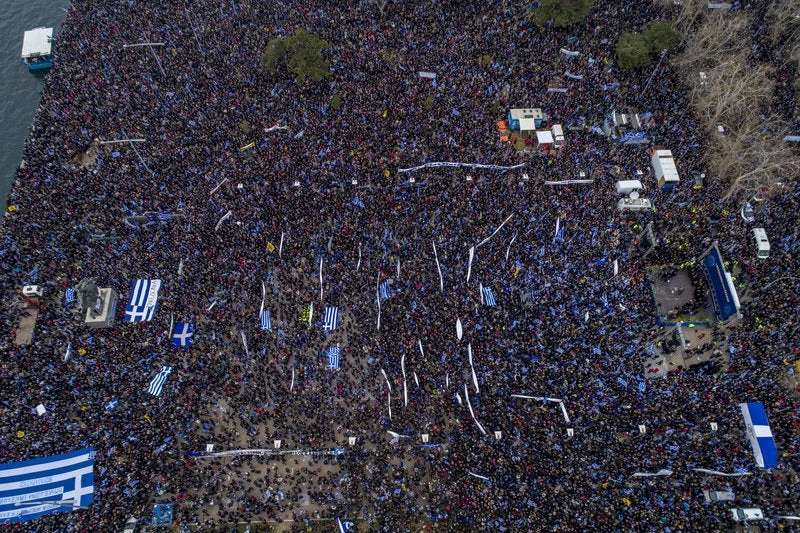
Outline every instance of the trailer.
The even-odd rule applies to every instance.
[[[680,180],[671,150],[661,147],[654,147],[650,150],[651,162],[659,188],[665,191],[671,191]]]

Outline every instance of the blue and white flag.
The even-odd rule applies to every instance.
[[[324,313],[323,324],[322,329],[329,331],[335,330],[338,322],[338,307],[324,307]]]
[[[93,500],[93,465],[95,453],[93,448],[87,448],[59,455],[0,465],[0,524],[29,521],[41,516],[58,512],[65,512],[89,506]]]
[[[75,289],[70,287],[66,289],[65,294],[65,305],[66,307],[70,307],[76,300],[76,291]]]
[[[130,322],[151,321],[157,308],[158,300],[158,295],[161,285],[161,280],[152,280],[140,279],[133,282],[131,296],[127,306],[126,304],[124,320]]]
[[[147,390],[147,392],[155,396],[160,396],[164,385],[169,375],[172,371],[172,367],[164,366],[161,370],[151,381]]]
[[[485,287],[481,290],[483,290],[483,294],[485,301],[485,305],[491,307],[496,305],[496,301],[492,291],[491,287]]]
[[[159,220],[163,222],[167,221],[172,220],[173,216],[172,214],[168,213],[158,213],[157,217],[158,217]]]
[[[261,310],[260,315],[260,330],[271,330],[272,327],[271,324],[270,310]]]
[[[352,522],[338,518],[337,519],[337,524],[339,529],[339,533],[346,533],[350,531],[354,528],[354,524]]]
[[[328,360],[328,369],[339,369],[339,365],[340,349],[338,346],[329,347],[327,354]]]
[[[119,401],[115,399],[114,399],[105,404],[105,409],[106,411],[110,411],[112,410],[119,405]]]
[[[178,322],[172,335],[172,341],[174,346],[181,347],[191,346],[193,337],[194,329],[193,325],[190,323]]]
[[[384,282],[380,283],[379,288],[379,296],[382,301],[388,299],[392,297],[392,290],[387,280]]]

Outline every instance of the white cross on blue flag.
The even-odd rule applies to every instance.
[[[173,345],[177,347],[182,347],[191,346],[194,330],[194,326],[190,323],[178,322],[173,333],[172,338]]]

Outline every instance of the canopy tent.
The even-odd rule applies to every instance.
[[[752,448],[756,464],[763,468],[774,468],[778,462],[778,457],[776,444],[763,405],[757,402],[739,404],[745,423],[745,431]]]
[[[703,267],[709,286],[709,291],[715,315],[718,320],[724,321],[737,313],[739,309],[739,301],[735,286],[731,277],[724,269],[724,263],[719,250],[715,243],[708,251],[702,260]]]
[[[21,57],[24,59],[35,57],[47,56],[51,54],[52,48],[52,42],[53,28],[36,28],[36,29],[25,31],[24,36]]]
[[[530,131],[542,126],[545,118],[544,114],[540,108],[529,108],[525,109],[510,109],[508,116],[508,127],[513,130]]]

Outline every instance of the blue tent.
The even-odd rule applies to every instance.
[[[778,456],[776,444],[763,405],[757,402],[739,404],[744,419],[746,435],[752,446],[756,464],[761,467],[766,468],[773,468],[777,466],[778,460]]]

